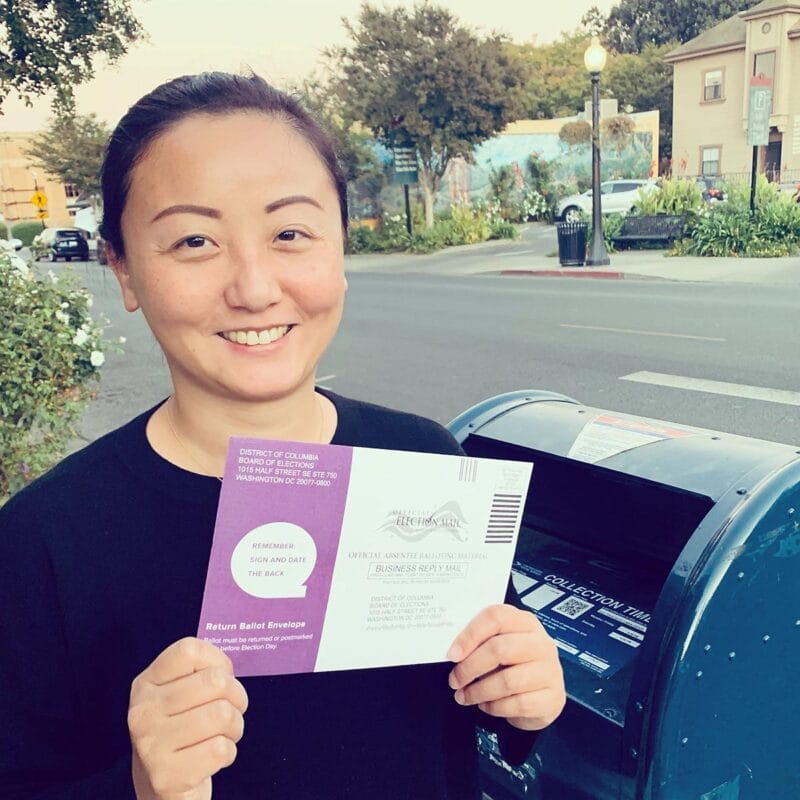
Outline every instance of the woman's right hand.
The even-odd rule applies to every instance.
[[[209,642],[190,637],[179,640],[164,650],[132,683],[128,719],[132,748],[133,783],[138,800],[208,800],[211,796],[211,776],[234,761],[244,725],[243,716],[249,702],[244,688],[234,676],[231,662],[227,655]]]

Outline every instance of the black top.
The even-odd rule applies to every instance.
[[[152,410],[69,457],[0,508],[0,798],[133,798],[126,717],[131,682],[169,643],[196,633],[220,488],[219,480],[182,470],[159,456],[148,443],[144,429]],[[214,776],[214,800],[254,798],[368,798],[421,800],[478,796],[474,723],[497,731],[508,760],[522,761],[534,738],[476,710],[458,707],[447,684],[448,663],[378,669],[241,679],[251,699],[236,763]],[[443,453],[460,453],[458,443],[435,422],[328,394],[339,412],[334,444]]]

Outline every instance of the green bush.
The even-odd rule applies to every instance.
[[[488,218],[481,210],[472,208],[471,206],[459,204],[451,207],[450,219],[446,223],[449,235],[446,244],[451,245],[475,244],[489,239],[491,228]]]
[[[104,340],[101,325],[90,316],[91,296],[68,276],[57,277],[51,272],[43,280],[36,279],[25,263],[0,244],[0,362],[3,366],[0,376],[0,504],[31,480],[48,469],[62,457],[74,432],[73,425],[91,397],[110,343]]]
[[[42,222],[38,221],[27,221],[18,223],[12,226],[12,236],[18,238],[22,241],[24,246],[31,246],[33,238],[43,230]]]
[[[638,198],[634,205],[634,213],[641,215],[656,215],[660,214],[689,216],[700,213],[704,208],[704,204],[701,187],[694,181],[685,179],[666,179],[661,182],[658,190],[648,192],[640,189]]]
[[[752,216],[749,207],[749,189],[742,183],[728,184],[726,188],[726,201],[715,205],[692,221],[690,228],[692,254],[707,256],[719,256],[772,257],[792,254],[800,248],[800,206],[787,193],[782,193],[760,175],[756,188],[756,211]]]
[[[609,254],[617,251],[613,240],[621,231],[626,215],[619,213],[613,213],[608,215],[603,215],[603,238],[606,249]],[[592,219],[586,215],[582,215],[582,219],[587,223],[587,249],[592,241],[593,229]]]
[[[409,250],[414,253],[421,254],[429,253],[443,248],[449,245],[452,238],[449,221],[447,220],[439,220],[434,223],[433,227],[429,228],[420,228],[413,231],[409,246]]]
[[[516,225],[506,220],[501,220],[490,222],[490,239],[516,239],[520,236]]]
[[[374,230],[366,226],[350,227],[345,248],[345,252],[349,254],[355,254],[377,252],[382,251],[382,245],[379,234]]]

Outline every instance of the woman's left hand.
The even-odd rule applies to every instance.
[[[453,642],[446,657],[457,663],[449,675],[449,686],[455,690],[455,700],[462,705],[477,705],[486,714],[507,719],[511,725],[524,730],[539,730],[552,723],[562,711],[566,700],[562,669],[559,661],[557,647],[533,613],[505,604],[488,607],[474,618]]]

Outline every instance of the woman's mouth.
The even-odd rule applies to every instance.
[[[225,331],[219,333],[220,336],[233,343],[251,346],[269,344],[285,336],[293,326],[289,325],[283,325],[270,328],[258,330],[248,329]]]

